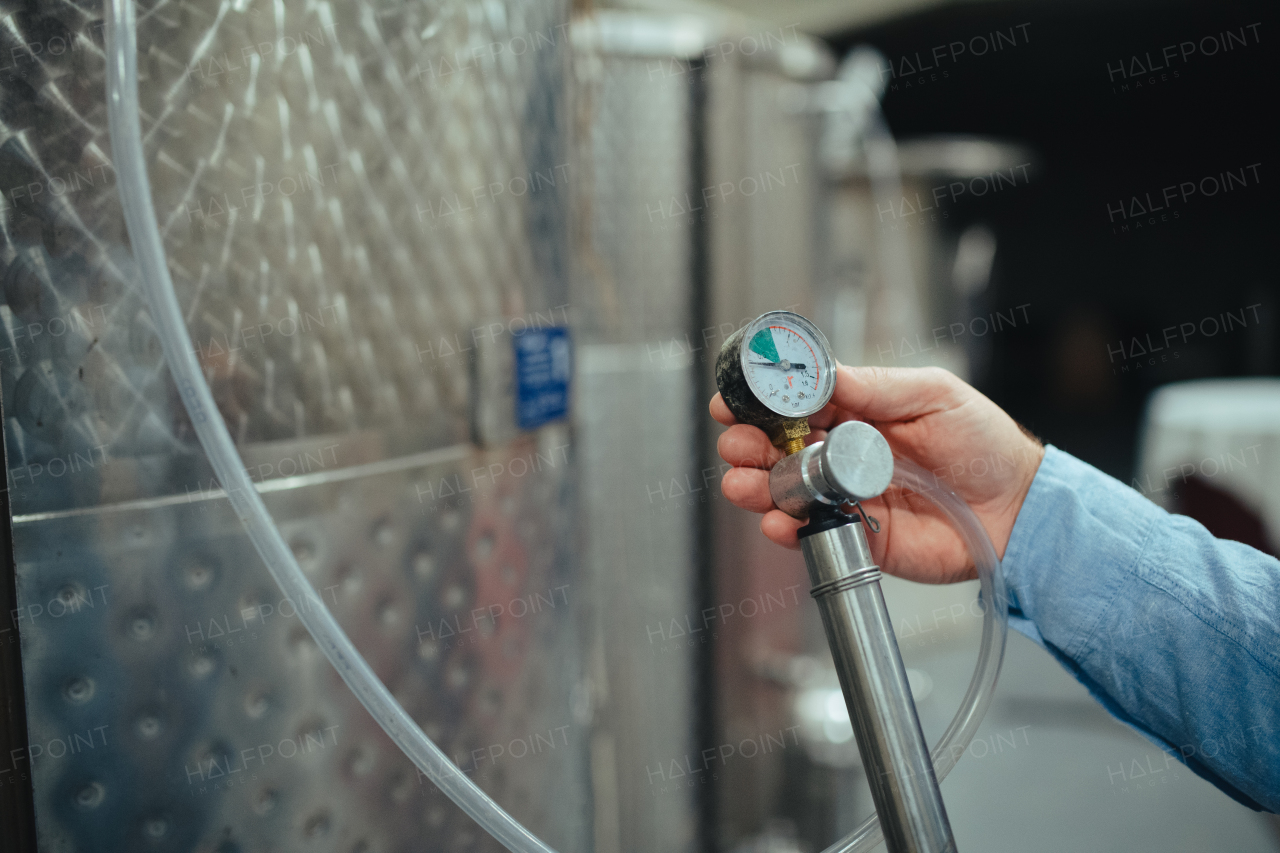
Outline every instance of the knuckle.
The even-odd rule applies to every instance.
[[[881,386],[893,381],[894,376],[894,372],[892,368],[880,365],[873,365],[863,368],[866,372],[867,379],[872,386]]]
[[[955,374],[945,368],[938,366],[928,366],[921,369],[930,380],[939,384],[953,386],[960,381]]]

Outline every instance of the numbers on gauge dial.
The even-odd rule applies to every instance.
[[[746,370],[760,397],[774,410],[801,412],[810,408],[818,395],[822,377],[818,354],[814,345],[798,332],[784,325],[771,325],[757,331],[751,338],[745,360]]]

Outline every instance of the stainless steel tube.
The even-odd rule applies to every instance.
[[[813,587],[811,593],[819,607],[889,853],[954,853],[955,844],[882,593],[879,568],[874,564],[861,522],[856,521],[806,535],[800,540]]]

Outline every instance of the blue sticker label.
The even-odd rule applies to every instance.
[[[536,429],[546,423],[565,417],[568,413],[571,370],[571,349],[568,329],[563,327],[544,327],[513,336],[515,359],[516,397],[516,420],[519,427],[526,430]]]

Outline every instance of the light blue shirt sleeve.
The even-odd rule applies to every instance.
[[[1280,561],[1246,545],[1216,538],[1193,519],[1168,513],[1127,486],[1057,448],[1049,446],[1012,531],[1003,563],[1010,594],[1010,625],[1047,649],[1118,719],[1130,725],[1238,801],[1253,808],[1280,812]]]

